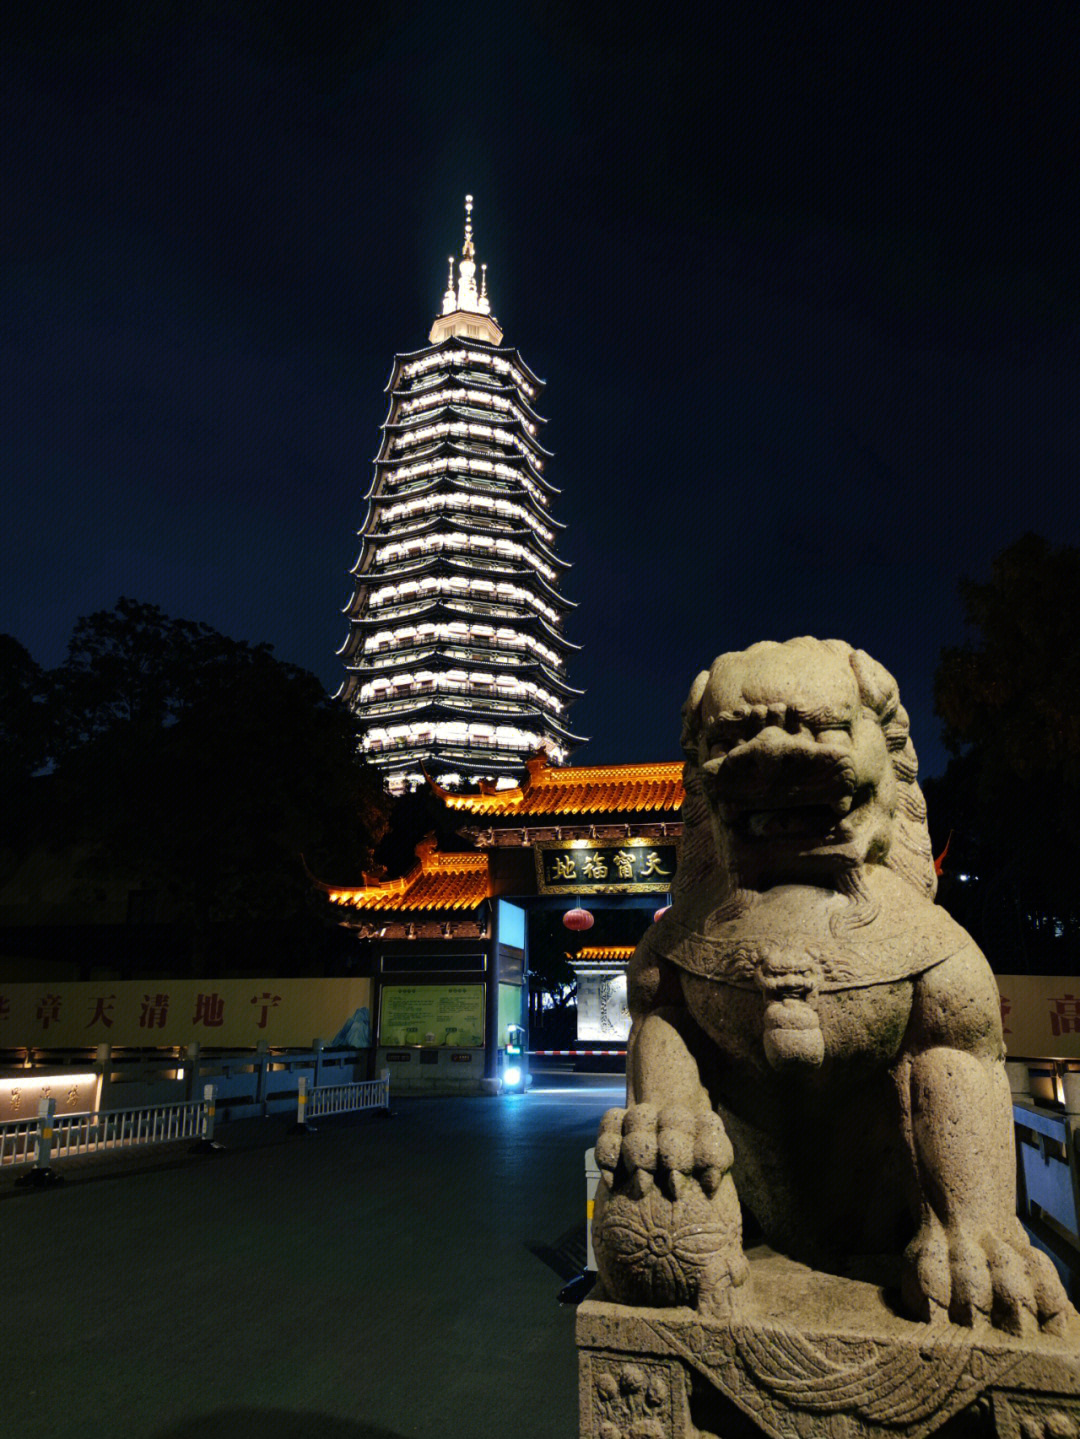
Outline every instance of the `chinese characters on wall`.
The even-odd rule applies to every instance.
[[[116,1046],[175,1046],[195,1042],[216,1047],[253,1047],[261,1040],[283,1047],[307,1047],[315,1036],[330,1041],[357,1010],[370,1006],[370,980],[337,978],[313,980],[228,979],[139,982],[12,984],[0,988],[0,1049],[31,1046],[69,1048],[106,1043]]]

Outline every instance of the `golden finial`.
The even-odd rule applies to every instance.
[[[442,301],[442,313],[432,326],[431,337],[433,344],[450,334],[469,334],[493,344],[501,343],[502,331],[491,312],[486,283],[486,265],[482,265],[479,289],[477,282],[472,216],[474,199],[472,195],[465,195],[465,212],[464,242],[460,261],[450,257],[448,285]],[[466,324],[458,315],[475,317],[473,324]],[[476,319],[483,321],[477,328]]]
[[[449,258],[449,269],[448,286],[443,298],[442,309],[443,314],[452,313],[456,308],[456,297],[454,283],[454,258],[451,254]]]

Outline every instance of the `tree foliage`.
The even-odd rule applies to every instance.
[[[943,650],[936,675],[935,700],[952,757],[944,777],[925,786],[937,853],[950,829],[955,835],[946,869],[977,875],[977,888],[968,891],[962,916],[999,969],[1012,964],[1052,971],[1073,966],[1080,957],[1080,903],[1075,884],[1080,852],[1080,550],[1053,547],[1041,537],[1028,533],[993,560],[989,581],[960,583],[965,617],[977,636],[971,643]]]
[[[212,925],[228,921],[287,921],[310,912],[313,889],[304,865],[329,882],[353,882],[386,831],[389,805],[376,776],[357,759],[354,721],[344,708],[328,698],[316,677],[273,656],[271,647],[235,641],[200,623],[172,619],[154,606],[122,598],[115,608],[77,621],[63,665],[45,676],[14,640],[0,641],[2,685],[21,702],[0,738],[11,787],[19,794],[18,821],[5,837],[8,868],[33,850],[88,853],[102,875],[127,876],[132,887],[161,896],[163,912],[189,929],[196,950]],[[46,772],[28,779],[44,759]]]
[[[51,710],[48,701],[51,686],[47,675],[19,642],[9,635],[0,635],[0,798],[10,797],[12,788],[32,775],[46,763],[51,748],[50,735]]]

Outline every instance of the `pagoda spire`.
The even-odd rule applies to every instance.
[[[441,313],[433,325],[430,336],[432,344],[451,335],[467,335],[497,346],[502,340],[502,331],[491,311],[486,282],[486,264],[480,266],[481,276],[479,289],[476,276],[477,268],[472,222],[473,195],[465,195],[464,241],[455,286],[454,259],[451,255],[448,284],[442,300]]]

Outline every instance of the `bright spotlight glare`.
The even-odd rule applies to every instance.
[[[515,1087],[521,1082],[521,1069],[515,1066],[510,1066],[504,1072],[504,1084],[508,1087]]]

